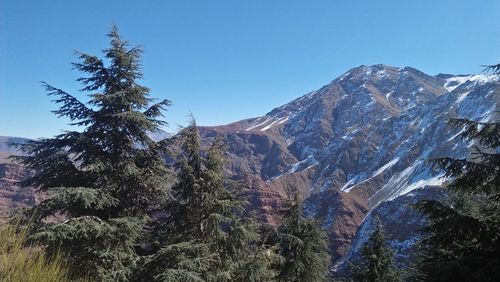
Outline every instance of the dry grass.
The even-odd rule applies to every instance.
[[[27,229],[17,230],[16,226],[8,225],[4,225],[0,227],[0,281],[17,282],[17,281],[36,282],[40,281],[49,282],[69,281],[69,271],[65,263],[62,255],[58,254],[50,258],[46,257],[43,251],[40,247],[28,247],[25,245],[27,233]]]

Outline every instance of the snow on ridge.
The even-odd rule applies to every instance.
[[[271,128],[275,125],[278,124],[282,124],[288,120],[290,116],[288,115],[284,117],[281,117],[275,120],[270,124],[259,130],[261,131],[265,131]]]
[[[388,75],[385,69],[383,69],[378,71],[377,70],[376,74],[380,80],[381,77],[382,78],[387,77]]]
[[[305,159],[297,163],[293,164],[291,168],[286,172],[289,173],[293,173],[299,171],[300,168],[305,164],[305,165],[309,165],[307,167],[301,170],[300,171],[306,170],[318,164],[319,163],[312,154]]]
[[[365,66],[364,73],[365,77],[369,76],[371,75],[373,71],[371,66],[367,66],[366,68]]]
[[[315,159],[313,155],[309,155],[308,157],[303,160],[296,163],[292,164],[289,170],[285,172],[275,176],[271,178],[271,182],[279,178],[284,175],[307,170],[319,164],[319,162]],[[306,166],[305,168],[303,167]]]
[[[261,121],[263,117],[257,119],[251,126],[244,130],[247,131],[254,130],[263,127],[259,130],[261,131],[265,131],[271,128],[275,125],[280,124],[282,124],[287,121],[290,117],[290,115],[286,115],[288,116],[278,117],[280,118],[266,116],[264,122],[259,122]]]
[[[347,193],[354,187],[354,185],[352,186],[348,186],[350,185],[354,183],[355,183],[356,179],[356,177],[353,177],[355,178],[351,178],[348,182],[346,182],[340,190],[344,192],[348,192]]]
[[[456,76],[458,77],[453,77],[446,79],[446,82],[444,86],[445,87],[447,91],[451,92],[452,91],[462,84],[466,82],[468,80],[468,76],[462,77],[464,76]],[[450,86],[449,85],[449,84],[455,84]]]
[[[429,169],[422,167],[423,161],[419,160],[412,165],[400,172],[393,175],[385,185],[372,196],[369,200],[371,199],[380,193],[386,194],[381,202],[387,201],[391,201],[398,197],[409,193],[419,188],[427,186],[440,186],[447,180],[442,173],[434,176],[430,174]]]
[[[287,115],[286,117],[277,123],[278,124],[283,124],[285,122],[289,120],[290,116],[291,115]]]
[[[464,128],[462,129],[457,133],[445,141],[446,142],[452,141],[453,140],[459,136],[463,133],[465,129]]]
[[[455,103],[455,104],[459,104],[466,98],[469,93],[471,93],[471,91],[467,91],[467,92],[462,93],[457,99]]]
[[[447,79],[446,78],[446,82],[444,86],[448,91],[449,92],[451,92],[464,83],[468,81],[480,83],[485,83],[492,82],[498,79],[497,76],[493,75],[483,74],[476,74],[478,75],[458,76],[451,77]]]
[[[439,175],[428,179],[421,179],[412,183],[404,188],[401,192],[395,195],[393,195],[387,200],[392,200],[398,197],[399,196],[404,195],[416,189],[421,188],[427,186],[439,186],[443,184],[446,180],[446,178],[442,176],[444,175],[442,174]]]
[[[273,125],[274,125],[282,119],[283,118],[280,118],[273,120],[271,123],[260,129],[260,131],[265,131],[273,127]]]
[[[351,190],[359,184],[363,183],[371,179],[371,177],[367,179],[365,179],[366,175],[366,173],[362,172],[364,173],[357,174],[353,177],[346,183],[344,185],[341,189],[342,193],[343,192],[349,193],[350,191]]]
[[[262,117],[257,119],[255,123],[251,126],[246,129],[246,131],[249,131],[264,125],[271,121],[273,119],[266,116],[266,119],[262,122],[258,123],[256,123],[262,119]]]
[[[373,173],[372,177],[374,177],[378,175],[394,165],[399,161],[399,157],[396,157],[396,158],[392,160],[388,163],[383,166]]]
[[[490,122],[494,120],[496,120],[495,117],[496,113],[497,113],[496,109],[496,105],[494,105],[484,113],[483,114],[481,119],[480,122]]]
[[[376,170],[369,178],[365,179],[362,178],[364,178],[366,174],[362,173],[361,175],[357,175],[353,177],[343,185],[340,189],[343,192],[349,193],[350,191],[351,190],[359,184],[364,183],[377,176],[394,165],[399,161],[399,157],[396,157],[396,158],[392,160],[388,163]],[[361,181],[359,180],[364,179]]]
[[[417,168],[423,161],[417,161],[412,165],[406,168],[402,172],[396,173],[386,182],[384,186],[369,198],[369,200],[376,196],[380,193],[385,193],[390,192],[390,197],[395,198],[400,195],[401,187],[408,185],[414,175]],[[382,203],[385,199],[381,201]],[[409,192],[411,191],[406,191]]]

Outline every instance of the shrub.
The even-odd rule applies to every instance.
[[[58,252],[54,255],[50,257],[46,256],[44,251],[41,247],[26,245],[27,233],[27,228],[20,229],[13,225],[5,225],[0,227],[0,281],[12,282],[23,281],[30,282],[41,281],[50,282],[69,281],[69,272],[62,255]]]

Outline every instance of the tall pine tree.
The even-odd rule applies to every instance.
[[[216,139],[206,153],[202,150],[196,125],[193,120],[191,125],[183,130],[180,135],[182,142],[177,165],[178,169],[177,179],[170,192],[172,200],[162,211],[163,215],[156,228],[157,250],[145,261],[141,271],[147,280],[162,281],[262,281],[272,276],[268,270],[266,256],[259,244],[258,224],[244,214],[247,203],[239,196],[239,191],[227,179],[224,174],[223,146],[220,139]]]
[[[355,264],[351,263],[349,264],[352,274],[353,281],[368,282],[382,282],[399,281],[398,272],[394,269],[393,254],[393,250],[386,246],[385,239],[381,225],[378,223],[376,228],[370,236],[368,240],[362,248],[360,254],[359,263]]]
[[[294,191],[284,204],[285,208],[281,224],[278,229],[278,253],[281,257],[278,269],[277,281],[290,282],[327,281],[328,274],[329,258],[327,252],[327,241],[326,234],[315,220],[306,218],[303,212],[302,205],[298,193]]]
[[[18,161],[37,172],[35,176],[25,180],[23,184],[36,186],[49,197],[32,209],[34,227],[32,239],[44,244],[48,251],[59,249],[69,256],[68,262],[75,276],[84,274],[100,281],[126,281],[137,258],[136,248],[150,209],[164,193],[165,184],[168,173],[162,159],[162,145],[154,142],[148,137],[148,133],[156,131],[164,123],[160,118],[164,109],[171,103],[167,99],[155,104],[149,96],[149,89],[137,83],[142,77],[140,65],[141,47],[129,48],[128,43],[121,38],[115,26],[109,34],[110,46],[103,51],[104,59],[77,51],[79,62],[73,64],[75,69],[87,75],[78,79],[83,85],[82,92],[88,93],[89,101],[84,103],[65,91],[44,83],[49,95],[56,97],[55,102],[62,106],[53,112],[60,117],[67,117],[78,130],[67,131],[52,138],[37,140],[21,147],[26,156],[17,157]]]
[[[500,126],[497,110],[493,121],[483,122],[460,118],[451,119],[449,123],[452,128],[462,131],[461,136],[463,140],[473,142],[469,156],[462,159],[456,159],[447,157],[430,160],[433,166],[445,171],[445,176],[452,180],[446,188],[449,192],[450,198],[449,202],[428,201],[421,201],[416,207],[429,218],[429,223],[424,230],[425,236],[421,243],[422,249],[422,256],[418,266],[421,272],[425,275],[425,279],[431,281],[500,281],[500,275]],[[495,73],[497,81],[500,71],[497,64],[489,68]],[[498,91],[498,86],[493,90]]]

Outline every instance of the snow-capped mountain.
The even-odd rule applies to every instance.
[[[451,134],[445,123],[448,117],[463,116],[473,119],[486,121],[493,118],[499,87],[492,76],[483,75],[463,76],[430,76],[411,68],[396,68],[378,65],[353,69],[319,90],[308,94],[285,105],[256,120],[245,130],[264,132],[274,130],[285,140],[288,150],[299,160],[276,174],[262,175],[272,181],[285,174],[314,168],[314,178],[309,188],[313,193],[335,188],[348,193],[370,186],[373,193],[370,197],[370,206],[374,206],[384,200],[391,199],[426,185],[439,185],[443,181],[438,174],[430,172],[424,161],[429,158],[451,152],[456,155],[463,155],[468,144],[460,144],[456,132]]]
[[[463,142],[458,133],[450,130],[446,123],[449,117],[463,117],[484,121],[498,119],[496,108],[500,91],[499,79],[492,75],[429,75],[410,67],[400,68],[383,65],[355,67],[318,90],[309,93],[273,110],[264,116],[223,126],[201,128],[202,136],[209,140],[217,134],[224,135],[227,141],[230,170],[236,179],[243,179],[253,189],[253,203],[260,208],[265,218],[272,223],[276,221],[275,212],[284,193],[284,187],[292,184],[298,187],[307,199],[306,206],[308,214],[323,220],[323,225],[328,232],[334,261],[341,259],[348,250],[358,228],[369,211],[381,204],[423,187],[441,185],[445,180],[440,172],[431,170],[425,160],[440,156],[464,157],[470,145]]]

